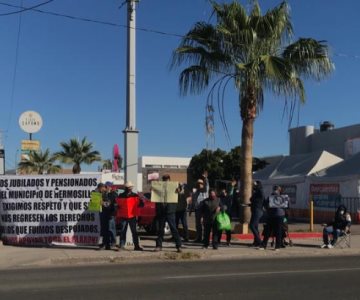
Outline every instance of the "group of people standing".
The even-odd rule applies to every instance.
[[[137,209],[141,204],[139,196],[132,191],[133,185],[130,181],[125,184],[123,193],[118,196],[112,188],[112,182],[100,183],[98,185],[96,191],[102,194],[100,217],[100,224],[101,230],[100,234],[102,237],[102,242],[99,246],[99,249],[105,248],[106,250],[110,250],[115,246],[114,250],[125,249],[127,227],[129,226],[132,234],[134,247],[134,251],[142,251],[143,249],[139,244],[139,240],[136,228],[137,216]],[[120,217],[120,224],[117,225],[120,226],[120,244],[116,246],[116,228],[115,217],[116,215]]]
[[[197,185],[192,197],[191,203],[195,213],[195,217],[196,237],[194,241],[196,243],[202,243],[204,249],[208,249],[210,242],[210,235],[212,231],[212,248],[217,250],[221,240],[222,230],[219,229],[219,225],[216,218],[220,212],[227,214],[227,215],[231,223],[231,218],[232,196],[235,182],[233,182],[231,191],[229,192],[225,189],[221,190],[219,197],[214,189],[210,189],[209,184],[207,171],[205,171],[197,181]],[[226,234],[226,245],[230,247],[231,235],[231,229],[225,230]]]
[[[260,181],[254,181],[253,186],[253,193],[250,200],[251,216],[249,226],[254,236],[253,246],[260,250],[266,249],[270,236],[275,236],[275,250],[277,251],[284,246],[284,238],[285,234],[284,229],[284,223],[286,214],[287,206],[280,205],[276,206],[270,202],[271,197],[280,197],[282,193],[281,187],[277,185],[274,186],[270,197],[264,198],[262,186]],[[266,215],[264,219],[265,223],[263,235],[263,239],[261,239],[261,235],[258,228],[260,221],[265,212]]]
[[[215,190],[210,188],[206,170],[196,182],[196,187],[192,191],[185,185],[179,185],[176,191],[178,198],[178,203],[156,202],[156,229],[157,233],[155,251],[161,251],[164,238],[165,225],[168,224],[178,253],[182,251],[182,242],[189,242],[189,233],[187,219],[188,206],[195,212],[196,237],[193,243],[201,243],[204,249],[208,248],[211,243],[213,249],[218,249],[221,240],[222,232],[219,228],[217,217],[220,213],[226,213],[231,223],[231,210],[236,182],[232,182],[230,190],[223,189],[218,196]],[[131,231],[135,251],[143,251],[140,246],[136,227],[137,223],[137,210],[139,206],[143,205],[138,195],[133,192],[133,186],[132,182],[126,182],[124,192],[118,196],[112,188],[111,181],[104,184],[100,183],[96,190],[102,194],[100,218],[102,242],[98,248],[112,249],[116,242],[116,232],[115,215],[120,221],[120,244],[113,250],[125,249],[127,228],[129,226]],[[251,216],[249,226],[254,236],[253,246],[259,249],[265,249],[269,238],[272,233],[275,237],[275,250],[282,248],[283,234],[282,226],[286,212],[284,208],[270,206],[269,197],[265,199],[260,181],[254,181],[252,196],[250,200]],[[262,240],[259,230],[260,220],[263,216],[265,210],[267,217]],[[226,230],[226,245],[230,247],[231,239],[231,228]],[[280,195],[282,189],[278,186],[274,186],[272,195]],[[164,174],[161,181],[170,181],[170,175]],[[178,227],[181,222],[182,228],[182,238],[179,233]],[[209,238],[212,231],[212,239]]]
[[[177,203],[156,202],[156,229],[157,233],[155,251],[162,251],[166,222],[170,229],[177,252],[182,252],[183,242],[189,242],[189,234],[187,216],[190,207],[189,216],[194,210],[195,216],[196,237],[193,242],[202,244],[203,248],[207,249],[211,243],[213,249],[218,249],[223,231],[219,226],[218,214],[225,214],[228,218],[231,225],[231,210],[233,203],[236,181],[232,182],[230,190],[223,189],[218,196],[214,189],[210,189],[207,172],[205,171],[196,183],[196,187],[192,191],[184,184],[180,184],[176,190],[178,198]],[[132,182],[126,182],[123,193],[119,195],[113,190],[111,182],[99,183],[96,191],[102,193],[100,219],[102,242],[98,248],[109,250],[116,246],[115,250],[125,249],[127,228],[130,227],[135,251],[142,251],[137,232],[137,225],[138,207],[144,205],[137,194],[133,192],[133,186]],[[270,236],[274,237],[276,251],[285,246],[285,227],[288,205],[274,205],[273,201],[274,197],[288,197],[282,194],[281,186],[275,185],[270,196],[265,199],[261,181],[254,181],[252,194],[250,201],[251,216],[249,227],[254,237],[252,246],[260,250],[266,249]],[[321,248],[332,248],[340,232],[351,225],[351,219],[344,206],[339,206],[335,216],[335,221],[324,229],[324,244]],[[231,227],[225,230],[226,238],[226,245],[230,247],[231,239]],[[116,245],[116,225],[120,227],[120,244]],[[262,218],[264,225],[263,235],[258,229]],[[164,174],[161,181],[170,181],[170,175]],[[181,236],[178,229],[180,222],[182,226]],[[334,235],[332,241],[328,240],[330,234]],[[120,222],[115,225],[115,215]],[[212,239],[209,238],[212,231]]]

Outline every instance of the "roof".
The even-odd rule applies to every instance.
[[[278,161],[255,173],[253,177],[257,180],[262,180],[299,177],[310,175],[314,173],[334,165],[342,161],[341,158],[326,151],[320,151],[316,152],[307,154],[301,154],[286,156],[283,157]]]
[[[331,177],[355,175],[359,175],[360,173],[360,152],[341,162],[317,173],[313,175],[315,175],[321,177]]]

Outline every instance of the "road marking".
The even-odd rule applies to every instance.
[[[213,274],[200,275],[202,274],[194,275],[190,275],[170,276],[164,278],[166,279],[184,279],[205,278],[222,277],[245,276],[253,276],[266,275],[264,276],[271,275],[291,274],[312,273],[323,273],[336,272],[355,271],[359,271],[360,267],[356,267],[358,268],[343,268],[329,269],[325,269],[317,270],[319,269],[299,270],[272,271],[264,272],[258,272],[236,273]]]

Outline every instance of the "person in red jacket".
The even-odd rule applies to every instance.
[[[120,248],[125,249],[126,238],[127,226],[129,225],[131,230],[134,246],[134,251],[142,251],[143,249],[139,244],[139,240],[136,228],[136,219],[138,215],[138,208],[140,204],[140,200],[138,195],[132,191],[133,186],[132,182],[128,181],[125,185],[125,191],[121,194],[119,196],[116,200],[117,204],[117,215],[120,220],[121,229],[120,236]]]

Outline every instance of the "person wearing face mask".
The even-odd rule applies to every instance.
[[[341,232],[342,231],[346,230],[346,228],[350,226],[351,220],[351,218],[347,211],[346,207],[344,205],[340,205],[337,209],[336,211],[334,220],[325,227],[324,226],[323,235],[323,244],[320,248],[326,248],[330,249],[333,248],[336,243],[338,237]],[[329,237],[331,234],[333,238],[332,238],[331,242],[329,238]]]

